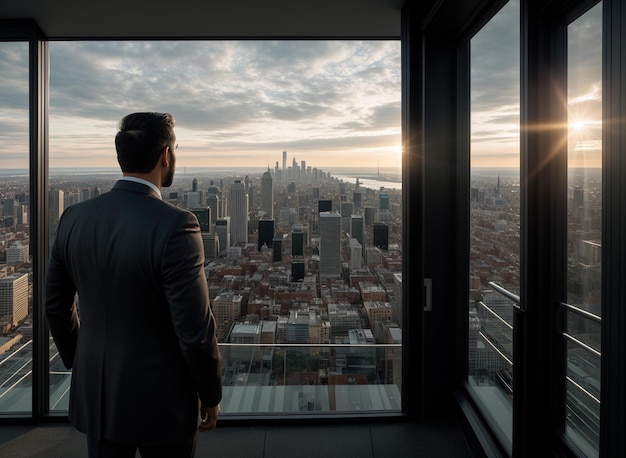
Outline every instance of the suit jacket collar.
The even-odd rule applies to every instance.
[[[147,185],[133,181],[127,180],[122,179],[117,181],[111,190],[121,190],[134,192],[148,194],[152,196],[161,200],[162,196],[158,193],[151,187]]]

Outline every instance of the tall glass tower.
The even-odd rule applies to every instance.
[[[231,219],[231,245],[235,246],[239,244],[248,242],[248,198],[246,190],[242,180],[235,180],[230,189],[229,204],[229,215]]]
[[[365,255],[366,240],[365,239],[365,220],[363,214],[353,214],[350,219],[351,223],[350,231],[351,237],[356,239],[360,243],[362,247],[362,254]]]
[[[208,187],[207,196],[207,206],[211,209],[210,214],[211,219],[210,224],[212,226],[214,225],[216,220],[222,216],[219,210],[220,206],[219,190],[216,185],[212,185]]]
[[[264,216],[268,216],[273,219],[273,177],[268,166],[268,170],[263,174],[261,181],[261,209],[264,213]]]
[[[339,277],[341,272],[341,217],[339,213],[333,212],[321,212],[320,217],[320,277]]]

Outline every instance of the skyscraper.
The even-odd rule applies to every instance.
[[[273,240],[272,244],[273,252],[273,262],[281,262],[282,260],[282,237],[275,237]]]
[[[352,202],[340,202],[340,212],[342,219],[342,231],[350,233],[351,229],[350,227],[351,217],[353,213],[354,207]]]
[[[220,206],[219,189],[214,185],[210,185],[207,192],[207,204],[209,208],[211,208],[210,217],[211,215],[210,225],[213,226],[216,220],[222,216],[220,212],[219,213]]]
[[[28,274],[17,274],[9,276],[0,279],[0,316],[6,317],[12,325],[16,325],[28,315],[28,304],[29,300],[28,293],[29,288],[28,279]]]
[[[283,151],[282,156],[282,164],[283,174],[286,170],[287,156],[287,152],[285,151]]]
[[[194,178],[192,182],[192,192],[197,192],[198,190],[198,182],[197,178]]]
[[[219,248],[220,252],[226,250],[230,247],[230,243],[231,221],[229,216],[217,219],[215,223],[215,232],[218,237],[219,241]]]
[[[51,228],[54,227],[55,229],[64,210],[64,190],[49,190],[49,209],[50,219],[49,223]]]
[[[349,267],[352,269],[359,269],[363,267],[363,250],[361,244],[354,238],[350,238],[350,254]]]
[[[9,223],[9,225],[13,227],[16,225],[17,215],[17,200],[12,198],[8,198],[3,200],[2,205],[2,214],[5,218],[5,224]]]
[[[203,243],[204,249],[205,259],[213,259],[217,257],[219,253],[219,239],[217,234],[213,233],[206,232],[202,232],[201,235]]]
[[[318,201],[318,211],[319,213],[324,212],[328,212],[332,211],[332,200],[325,199],[321,199],[319,200]]]
[[[299,257],[304,256],[305,238],[305,234],[302,225],[294,225],[291,235],[292,239],[291,243],[292,247],[292,257]]]
[[[383,223],[378,222],[373,224],[373,245],[383,250],[388,250],[388,226]]]
[[[302,261],[292,261],[291,266],[291,281],[294,282],[302,281],[304,279],[305,275],[305,263]]]
[[[365,254],[365,247],[366,243],[365,236],[365,220],[363,214],[358,214],[354,215],[351,215],[350,222],[351,220],[350,229],[350,234],[352,238],[354,238],[361,244],[363,257]]]
[[[263,214],[273,218],[273,202],[274,198],[273,183],[273,177],[268,166],[268,170],[263,174],[261,181],[261,210],[265,213]]]
[[[379,210],[388,210],[390,209],[389,202],[389,195],[390,194],[381,192],[379,195]]]
[[[320,277],[339,277],[341,272],[341,218],[339,214],[335,212],[321,212],[320,215]]]
[[[231,245],[244,244],[248,242],[248,197],[242,180],[236,180],[231,185],[229,199],[229,215],[231,219]]]
[[[274,219],[264,217],[259,220],[258,233],[258,241],[257,246],[259,252],[264,245],[271,249],[274,237]]]
[[[353,213],[353,211],[354,207],[352,202],[341,202],[340,204],[341,216],[344,217],[350,217]]]
[[[212,305],[212,311],[214,315],[217,328],[216,332],[218,340],[223,341],[225,340],[231,327],[237,318],[241,317],[243,295],[228,291],[222,293],[213,300]]]
[[[254,208],[254,188],[250,179],[249,175],[246,175],[244,179],[244,188],[247,195],[248,205],[248,209]]]
[[[211,210],[210,206],[205,208],[190,208],[190,211],[195,214],[198,220],[200,227],[201,232],[210,232],[210,220]]]
[[[355,191],[353,194],[353,200],[355,209],[360,209],[362,206],[362,193],[358,191]]]
[[[6,250],[6,262],[7,266],[18,265],[22,263],[28,262],[29,258],[29,245],[24,245],[19,241],[9,242],[9,246]]]
[[[201,206],[202,202],[202,192],[200,191],[192,191],[187,193],[187,208],[197,208]]]
[[[377,212],[375,207],[371,206],[365,206],[364,208],[365,222],[366,226],[371,226],[374,222],[376,218],[376,214]]]

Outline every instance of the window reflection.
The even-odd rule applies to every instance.
[[[28,42],[0,42],[0,141],[0,414],[28,414],[32,409],[32,260],[30,250],[29,205],[29,135],[28,127],[29,103],[29,65]]]
[[[510,448],[512,441],[513,353],[513,304],[519,301],[520,212],[519,93],[520,84],[519,33],[519,1],[511,1],[471,39],[471,75],[470,230],[470,280],[468,363],[469,386],[502,442]]]
[[[567,371],[566,434],[589,456],[597,456],[599,439],[600,390],[601,284],[602,212],[602,175],[602,4],[600,3],[568,26],[568,84],[567,88],[568,114],[568,193],[567,216],[567,302],[572,308],[568,311],[565,337],[567,342]]]

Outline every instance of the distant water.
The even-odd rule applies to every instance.
[[[28,177],[29,173],[29,169],[0,169],[0,177]]]
[[[361,187],[378,190],[380,188],[398,190],[402,189],[402,183],[400,179],[395,180],[391,180],[387,177],[377,176],[372,177],[367,175],[359,174],[357,171],[348,175],[332,175],[336,178],[345,182],[355,184],[358,176],[359,183]]]
[[[329,168],[322,171],[331,173],[331,176],[347,183],[355,184],[358,177],[361,187],[377,190],[381,188],[397,190],[402,189],[401,177],[396,169],[357,168]],[[253,176],[260,175],[266,171],[266,167],[251,168],[235,167],[179,167],[176,173],[178,178],[184,178],[209,176],[213,177],[226,176],[242,176],[249,175]],[[108,168],[51,168],[49,172],[50,177],[74,177],[78,178],[97,177],[105,177],[118,178],[122,175],[118,167]],[[0,178],[13,178],[28,179],[29,169],[0,169]]]
[[[401,190],[402,186],[401,171],[395,168],[330,168],[332,176],[345,182],[355,184],[358,177],[360,186],[377,190],[382,187],[388,189]]]

